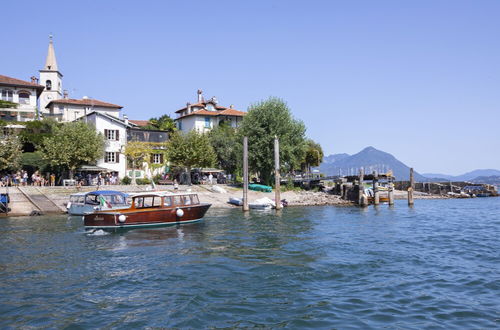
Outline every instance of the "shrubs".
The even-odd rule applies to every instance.
[[[127,176],[126,176],[121,180],[121,184],[125,185],[129,185],[131,182],[131,178]]]
[[[146,178],[141,178],[143,179],[137,179],[136,182],[138,185],[144,185],[151,184],[151,181],[150,180]]]

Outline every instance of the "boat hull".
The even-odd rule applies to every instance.
[[[179,224],[196,222],[202,220],[205,214],[212,204],[199,204],[199,205],[171,208],[154,208],[137,210],[114,212],[115,211],[99,212],[84,215],[84,227],[91,229],[112,229],[127,228],[150,227],[173,225]],[[120,222],[120,216],[124,216],[125,220]],[[182,212],[177,211],[182,209]]]

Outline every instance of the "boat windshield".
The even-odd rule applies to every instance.
[[[85,203],[88,204],[93,205],[97,205],[101,204],[101,198],[102,198],[108,203],[112,205],[126,205],[128,204],[126,199],[127,198],[122,195],[119,194],[115,195],[101,195],[89,194],[86,196]]]

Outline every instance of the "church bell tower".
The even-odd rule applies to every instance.
[[[51,34],[49,37],[49,43],[47,56],[44,68],[40,72],[40,79],[39,83],[45,87],[39,98],[40,108],[40,112],[43,114],[49,112],[45,108],[51,101],[63,98],[62,97],[62,79],[63,75],[59,72],[57,64],[53,42]]]

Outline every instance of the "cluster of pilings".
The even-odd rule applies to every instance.
[[[248,194],[249,177],[248,164],[248,137],[244,137],[243,140],[243,200],[242,211],[249,211]],[[282,207],[280,193],[280,185],[281,181],[280,174],[279,144],[278,136],[275,136],[274,143],[274,150],[275,172],[275,209],[279,211]]]
[[[346,176],[335,180],[334,186],[331,191],[333,193],[341,196],[342,199],[351,201],[361,206],[366,206],[370,204],[378,205],[383,202],[387,202],[390,206],[394,204],[394,178],[391,173],[379,174],[376,170],[371,174],[365,175],[363,170],[360,170],[359,175]],[[371,192],[366,192],[364,183],[371,180],[372,186]],[[385,184],[386,188],[382,193],[380,186],[382,180]]]

